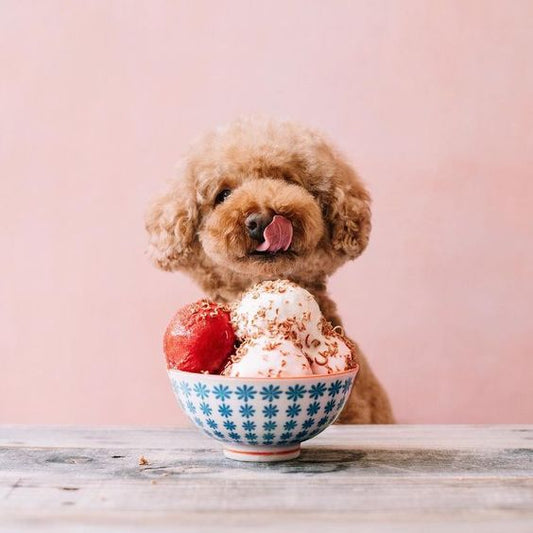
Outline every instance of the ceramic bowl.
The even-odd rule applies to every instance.
[[[293,459],[300,455],[300,443],[317,435],[335,421],[348,399],[358,368],[349,371],[328,375],[319,375],[285,378],[241,378],[185,372],[172,369],[168,371],[171,383],[179,404],[194,424],[206,434],[222,443],[225,457],[243,461],[275,461]]]

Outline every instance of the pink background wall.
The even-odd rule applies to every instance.
[[[173,171],[174,164],[189,140],[208,128],[246,112],[259,111],[296,118],[327,131],[350,156],[374,193],[374,229],[369,249],[361,259],[340,271],[330,283],[350,333],[360,342],[390,392],[399,420],[409,422],[533,422],[533,135],[533,3],[516,1],[176,2],[65,1],[36,2],[3,1],[0,7],[0,192],[1,200],[0,323],[0,422],[103,424],[175,424],[183,421],[171,394],[160,351],[162,331],[175,308],[201,295],[183,275],[157,272],[144,257],[143,214],[147,201]]]

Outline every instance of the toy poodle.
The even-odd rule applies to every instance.
[[[148,253],[158,268],[169,271],[181,270],[190,275],[212,299],[223,302],[231,301],[251,285],[263,280],[281,278],[289,279],[309,290],[316,298],[324,315],[334,326],[341,325],[335,304],[327,293],[327,278],[343,264],[359,256],[367,246],[371,226],[368,194],[356,173],[343,156],[319,133],[291,121],[279,121],[262,117],[247,117],[215,130],[194,143],[179,165],[179,177],[149,208],[146,219],[149,242]],[[360,369],[355,388],[338,422],[344,423],[393,423],[393,414],[387,396],[362,353],[358,353]],[[264,231],[272,222],[275,216],[282,241],[265,243]]]

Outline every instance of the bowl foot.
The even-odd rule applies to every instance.
[[[290,460],[299,457],[300,453],[300,443],[284,446],[261,446],[234,444],[224,446],[223,451],[226,458],[240,461],[257,462],[273,462]]]

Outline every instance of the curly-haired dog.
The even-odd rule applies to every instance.
[[[251,285],[265,279],[288,278],[313,293],[327,319],[335,325],[341,325],[335,304],[327,294],[326,279],[342,264],[360,255],[367,245],[370,229],[369,196],[355,172],[342,156],[318,133],[291,122],[259,118],[244,118],[212,132],[195,143],[181,162],[179,179],[148,209],[146,227],[150,237],[149,254],[159,269],[185,271],[216,301],[230,301]],[[359,354],[361,367],[356,386],[340,418],[344,423],[392,423],[393,417],[387,396],[369,366],[363,354]],[[263,231],[276,215],[292,225],[292,238],[287,250],[267,253],[256,250],[264,238]]]

